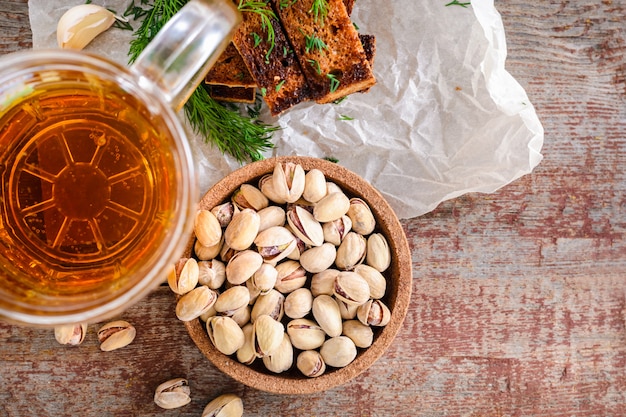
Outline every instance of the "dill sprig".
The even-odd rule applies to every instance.
[[[261,122],[257,119],[258,113],[253,117],[243,116],[238,109],[228,108],[214,100],[203,86],[199,86],[194,92],[184,106],[185,115],[195,133],[200,135],[208,142],[213,144],[223,153],[230,154],[240,163],[250,160],[254,161],[263,159],[262,152],[274,147],[270,140],[273,134],[278,128]],[[123,15],[141,21],[141,25],[135,32],[134,38],[131,42],[129,53],[129,63],[134,62],[140,54],[166,23],[170,19],[186,4],[188,0],[133,0]]]
[[[315,23],[319,22],[323,27],[324,21],[328,14],[329,9],[327,0],[313,0],[309,13],[313,14]]]

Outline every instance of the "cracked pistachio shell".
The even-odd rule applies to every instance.
[[[161,384],[155,389],[154,401],[158,406],[164,409],[173,409],[181,407],[191,402],[190,392],[190,388],[187,380],[183,378],[175,378]]]
[[[196,214],[194,222],[194,233],[198,241],[205,247],[211,247],[216,245],[220,242],[222,235],[222,229],[218,220],[212,212],[208,210],[199,210]]]
[[[286,221],[286,215],[285,211],[282,207],[271,205],[257,212],[260,218],[259,233],[271,227],[278,226],[284,226]]]
[[[82,4],[68,9],[62,16],[58,22],[57,27],[57,42],[59,47],[63,48],[80,50],[87,46],[94,38],[111,27],[117,18],[112,12],[103,7],[92,4]]]
[[[264,315],[268,315],[275,320],[279,321],[282,319],[284,312],[284,305],[285,295],[274,289],[272,289],[265,294],[258,296],[252,308],[251,317],[252,322],[256,321],[257,318]]]
[[[278,273],[277,280],[275,285],[275,289],[285,294],[289,293],[299,288],[302,288],[306,282],[307,278],[306,271],[300,264],[299,261],[287,260],[275,266]]]
[[[362,323],[358,320],[353,319],[351,320],[347,320],[343,322],[343,329],[342,334],[350,338],[354,342],[357,347],[362,348],[366,348],[370,346],[373,342],[373,331],[371,327]]]
[[[201,285],[205,285],[214,290],[219,289],[224,283],[226,279],[226,271],[224,263],[216,259],[198,262],[199,272],[198,283]]]
[[[103,351],[112,351],[129,345],[134,339],[136,335],[136,328],[126,321],[122,320],[118,320],[116,321],[110,322],[104,325],[98,330],[97,335],[100,345],[100,349]]]
[[[336,256],[336,246],[330,243],[326,242],[321,245],[322,246],[313,247],[303,252],[300,256],[299,262],[304,269],[311,273],[318,273],[327,269],[335,262]]]
[[[231,316],[238,310],[247,306],[250,300],[250,292],[245,286],[237,285],[226,290],[219,295],[213,306],[217,312],[223,315]]]
[[[308,171],[305,175],[305,185],[302,197],[306,200],[310,202],[315,203],[325,197],[327,192],[326,181],[324,173],[320,170],[315,168]]]
[[[372,326],[384,326],[388,324],[391,318],[391,313],[388,307],[380,300],[369,300],[358,308],[357,313],[357,318],[361,323]]]
[[[286,228],[282,226],[273,226],[260,232],[254,240],[254,244],[264,261],[274,265],[286,257],[295,247],[297,243],[292,233]]]
[[[298,349],[305,350],[317,349],[323,344],[326,338],[326,333],[315,321],[305,318],[291,320],[287,325],[286,330],[290,338],[292,345]]]
[[[276,164],[272,177],[273,187],[278,197],[288,203],[292,203],[298,200],[303,194],[305,183],[305,174],[304,170],[300,164],[297,164],[290,162],[282,164]]]
[[[251,316],[251,308],[248,304],[234,311],[229,315],[241,328],[245,325],[250,322]]]
[[[267,315],[260,315],[253,321],[253,340],[257,357],[263,358],[262,357],[273,354],[279,347],[282,342],[285,330],[283,324],[280,322]]]
[[[293,347],[287,334],[283,332],[283,337],[279,346],[272,354],[264,356],[262,360],[266,368],[273,373],[281,373],[290,369],[293,364]]]
[[[294,260],[298,261],[302,253],[306,250],[307,246],[307,244],[294,233],[292,231],[291,227],[287,224],[284,226],[291,232],[294,237],[296,241],[296,245],[294,248],[287,256],[288,259]]]
[[[284,303],[284,312],[290,319],[302,318],[311,312],[313,300],[313,296],[311,292],[308,288],[299,288],[286,296]]]
[[[376,225],[376,221],[370,208],[365,201],[359,198],[351,198],[349,209],[347,212],[348,217],[352,220],[352,229],[358,233],[365,236],[373,232]]]
[[[365,261],[367,265],[369,265],[380,272],[384,271],[389,267],[391,260],[390,248],[386,239],[381,233],[372,233],[367,240],[367,248]]]
[[[206,286],[198,286],[178,299],[175,310],[176,315],[180,321],[191,321],[201,316],[214,306],[217,298],[217,293],[213,290]]]
[[[317,377],[323,374],[326,370],[326,366],[323,359],[321,355],[318,351],[312,350],[307,350],[301,352],[298,356],[296,361],[296,365],[302,374],[308,377]]]
[[[232,202],[241,210],[246,209],[253,209],[258,211],[269,206],[268,198],[256,187],[250,184],[242,184],[239,189],[234,192],[231,198]]]
[[[346,336],[338,336],[326,340],[320,349],[320,353],[326,365],[338,368],[344,367],[350,364],[356,357],[357,351],[356,346],[350,338]]]
[[[365,279],[355,272],[351,271],[343,271],[338,274],[334,284],[334,296],[348,304],[361,305],[368,301],[370,293],[369,285]]]
[[[344,320],[348,320],[356,318],[359,305],[353,304],[349,304],[335,297],[335,301],[336,301],[340,311],[341,316]]]
[[[286,200],[279,196],[276,191],[274,187],[273,178],[273,174],[266,174],[260,178],[258,185],[260,189],[267,198],[277,204],[285,204]]]
[[[198,285],[199,275],[199,266],[197,261],[193,258],[183,258],[177,262],[174,269],[174,273],[168,273],[168,284],[171,290],[175,293],[181,295],[186,294]]]
[[[236,250],[232,248],[224,241],[220,250],[219,256],[220,260],[227,264],[234,255],[240,251]]]
[[[338,248],[337,247],[336,264],[337,268],[341,270],[352,270],[357,265],[363,262],[365,258],[367,249],[367,241],[362,235],[351,231],[346,235]]]
[[[244,345],[244,336],[243,331],[239,325],[231,317],[223,316],[215,316],[206,321],[206,326],[208,335],[215,348],[226,355],[230,355],[234,353]]]
[[[309,211],[300,206],[291,206],[286,212],[287,221],[293,233],[306,244],[313,246],[320,246],[324,242],[324,238],[322,226],[319,221],[317,221]]]
[[[314,319],[325,332],[331,337],[335,337],[341,335],[342,331],[342,319],[339,307],[334,299],[328,295],[320,295],[315,297],[312,304],[312,311]]]
[[[237,253],[227,263],[225,271],[228,282],[234,285],[239,285],[245,282],[260,268],[263,263],[263,258],[258,252],[248,249],[249,250],[244,250]]]
[[[256,355],[254,347],[253,336],[253,323],[246,323],[242,328],[244,335],[244,342],[242,346],[237,350],[236,354],[237,360],[241,363],[248,365],[252,364],[256,360]]]
[[[74,346],[79,345],[83,342],[86,334],[88,325],[85,323],[78,323],[76,324],[70,324],[66,325],[58,326],[54,328],[54,335],[57,342],[64,345],[70,345]]]
[[[350,206],[350,199],[342,192],[334,192],[327,195],[314,205],[313,215],[316,220],[321,223],[330,222],[338,219],[347,213]]]
[[[258,233],[260,225],[260,219],[258,213],[251,209],[244,209],[234,215],[231,221],[224,231],[225,244],[231,248],[239,251],[247,249],[251,246]]]
[[[375,299],[380,299],[385,295],[387,283],[385,278],[381,272],[371,266],[364,264],[360,264],[355,267],[354,271],[366,280],[368,284],[370,291],[370,298]]]
[[[206,246],[202,245],[200,241],[196,239],[194,246],[194,252],[198,260],[210,260],[218,257],[222,249],[224,242],[224,238],[222,234],[222,237],[216,245],[212,246]]]
[[[336,269],[330,268],[326,270],[318,273],[317,273],[312,276],[310,288],[311,292],[314,297],[320,295],[320,294],[333,295],[334,291],[335,279],[339,275],[340,271]]]
[[[351,229],[352,223],[349,217],[344,215],[334,221],[323,223],[322,226],[324,236],[324,240],[335,245],[335,246],[339,246],[345,236]]]
[[[239,211],[239,208],[235,206],[232,202],[229,201],[214,207],[210,210],[216,218],[222,228],[227,227],[231,220],[234,214]]]
[[[268,293],[272,289],[273,289],[276,282],[278,276],[278,272],[273,265],[267,263],[263,263],[259,268],[253,275],[250,280],[253,287],[258,290],[260,295]]]
[[[243,417],[243,403],[240,397],[233,394],[223,394],[210,402],[206,405],[201,416],[202,417]]]

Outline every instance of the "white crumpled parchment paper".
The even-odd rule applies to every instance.
[[[376,35],[377,48],[374,69],[378,82],[367,94],[355,94],[337,105],[300,104],[275,119],[265,112],[262,119],[283,128],[272,137],[276,147],[265,155],[300,155],[337,158],[340,164],[364,177],[382,193],[400,218],[414,217],[430,211],[443,201],[470,192],[492,192],[531,171],[542,160],[543,128],[524,90],[505,69],[506,43],[502,20],[491,0],[472,0],[470,6],[446,5],[450,0],[399,0],[383,3],[372,0],[357,0],[352,17],[361,32]],[[84,1],[52,0],[28,0],[34,48],[56,47],[56,23],[65,10]],[[217,181],[241,165],[232,158],[223,155],[213,146],[190,134],[201,192],[205,192]],[[86,48],[125,64],[132,32],[111,28]],[[93,2],[122,13],[131,0],[93,0]],[[136,29],[139,22],[131,22]]]

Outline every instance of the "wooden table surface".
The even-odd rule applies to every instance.
[[[248,388],[226,377],[205,360],[173,314],[173,295],[164,287],[123,315],[139,329],[135,342],[121,351],[99,352],[94,325],[80,347],[59,346],[50,330],[34,330],[0,323],[0,416],[199,416],[205,404],[220,393],[232,392],[242,396],[247,416],[626,416],[626,0],[504,0],[495,2],[504,22],[508,46],[507,68],[525,88],[545,128],[544,160],[534,172],[490,195],[472,194],[443,203],[432,213],[402,222],[413,254],[414,292],[406,321],[391,349],[366,372],[346,385],[315,395],[274,395]],[[27,0],[0,1],[0,54],[31,47]],[[193,403],[175,411],[160,410],[153,402],[154,388],[161,382],[179,375],[190,379]]]

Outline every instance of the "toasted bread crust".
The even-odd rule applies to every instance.
[[[205,77],[205,84],[220,85],[232,87],[250,87],[255,88],[256,82],[248,70],[241,56],[236,48],[231,42],[220,56],[217,61]]]
[[[210,96],[217,101],[237,103],[255,103],[256,87],[231,87],[224,85],[210,84],[206,84],[206,87]]]
[[[241,55],[246,66],[264,95],[264,99],[268,106],[272,115],[276,115],[301,102],[308,99],[309,95],[308,85],[297,59],[277,19],[271,19],[274,30],[274,48],[269,51],[270,45],[267,39],[267,32],[258,13],[250,12],[242,12],[243,21],[233,38],[233,43]]]
[[[312,98],[319,103],[328,103],[355,92],[367,89],[377,83],[367,59],[366,54],[358,34],[349,17],[343,0],[328,0],[328,13],[323,23],[316,20],[315,16],[311,12],[313,0],[298,0],[282,6],[280,0],[272,0],[272,4],[294,49],[307,80]],[[325,44],[324,48],[311,47],[311,38],[320,40]]]

